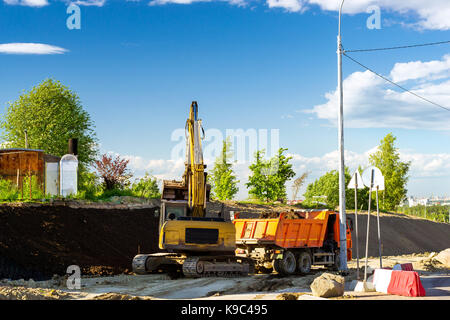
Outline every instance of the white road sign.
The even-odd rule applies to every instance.
[[[384,177],[382,174],[380,169],[374,166],[372,166],[365,169],[362,175],[362,178],[365,183],[366,186],[370,188],[370,186],[372,179],[372,170],[373,172],[373,180],[372,189],[376,189],[378,186],[378,190],[384,190],[385,187],[384,182]]]
[[[360,173],[358,172],[360,171],[356,170],[352,177],[351,181],[349,182],[348,187],[350,189],[356,189],[354,188],[360,189],[364,189],[365,187],[365,185]]]

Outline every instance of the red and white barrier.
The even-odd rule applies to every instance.
[[[392,270],[405,271],[414,271],[412,263],[406,263],[404,264],[396,264],[393,268]]]
[[[373,282],[375,289],[377,292],[388,293],[388,289],[391,279],[392,274],[392,270],[380,269],[376,269],[374,275]]]
[[[373,282],[376,291],[384,293],[405,296],[416,297],[421,296],[425,296],[426,294],[425,290],[422,285],[418,273],[413,271],[403,271],[380,269],[376,269],[375,272]]]
[[[393,271],[392,274],[390,283],[388,289],[388,293],[397,295],[413,297],[425,296],[426,294],[424,287],[422,286],[420,278],[417,272],[411,271]]]

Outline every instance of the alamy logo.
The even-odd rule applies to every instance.
[[[376,5],[371,5],[373,6],[369,6],[366,11],[368,13],[372,13],[372,14],[367,20],[366,24],[368,29],[381,29],[381,11],[380,7]]]
[[[80,267],[77,265],[71,265],[67,268],[66,272],[69,276],[66,283],[68,289],[73,290],[77,290],[81,289],[81,274]]]
[[[66,25],[69,30],[77,29],[81,29],[81,12],[80,7],[73,3],[71,3],[68,7],[66,13],[71,15],[67,18],[66,23]]]
[[[211,160],[216,158],[221,155],[222,149],[222,143],[226,138],[231,144],[232,158],[226,160],[238,164],[248,164],[254,161],[256,151],[260,150],[264,150],[264,157],[267,160],[271,159],[270,169],[262,173],[266,175],[275,173],[278,169],[278,163],[274,158],[278,153],[280,147],[279,140],[279,129],[257,129],[253,128],[245,129],[240,128],[236,129],[226,129],[225,134],[220,130],[215,128],[211,128],[205,131],[205,138],[202,143],[203,154],[203,158]],[[186,152],[186,134],[185,129],[180,128],[173,131],[171,136],[171,140],[176,143],[173,147],[171,153],[171,158],[174,162],[181,158],[185,158]]]

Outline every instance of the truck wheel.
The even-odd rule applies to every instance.
[[[338,249],[335,254],[335,255],[334,259],[335,257],[334,264],[332,266],[332,270],[334,271],[338,271],[340,267],[340,252]]]
[[[280,261],[281,273],[285,275],[290,275],[294,274],[297,268],[297,262],[294,254],[290,251],[285,251],[283,255],[283,259],[279,260]]]
[[[311,255],[307,252],[304,251],[300,253],[298,260],[298,271],[303,274],[306,274],[310,272],[311,270],[312,261],[311,260]]]
[[[279,274],[284,274],[283,271],[282,267],[280,262],[282,261],[280,260],[273,260],[273,269]]]

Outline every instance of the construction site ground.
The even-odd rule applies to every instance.
[[[0,299],[41,300],[84,300],[88,299],[103,300],[147,300],[164,299],[223,300],[320,300],[324,298],[313,297],[309,284],[325,270],[315,267],[310,274],[281,277],[276,274],[268,275],[260,274],[246,277],[230,278],[220,278],[216,277],[192,279],[187,278],[173,279],[164,274],[138,275],[131,275],[123,274],[112,276],[82,276],[81,281],[81,290],[67,289],[67,277],[56,277],[48,281],[18,280],[3,280],[0,284]],[[344,296],[332,299],[369,300],[450,300],[450,270],[445,268],[438,264],[431,264],[425,263],[428,254],[393,256],[383,257],[383,267],[392,267],[398,263],[413,262],[414,269],[420,273],[422,283],[427,293],[425,297],[414,298],[391,295],[375,292],[355,292],[350,288],[352,281],[356,279],[356,260],[348,262],[349,272],[345,277],[346,281],[346,289]],[[378,257],[373,257],[368,260],[370,269],[378,268],[379,261]],[[361,279],[363,279],[363,268],[361,268]]]
[[[138,299],[226,299],[251,300],[321,299],[311,296],[310,283],[325,270],[315,266],[310,274],[299,276],[281,277],[276,274],[267,275],[259,274],[246,277],[230,278],[171,279],[166,274],[135,275],[130,272],[131,261],[136,252],[148,253],[157,251],[157,218],[155,214],[158,204],[152,203],[131,205],[115,204],[65,204],[56,205],[0,205],[0,280],[0,299],[102,299],[115,300]],[[353,230],[353,260],[348,262],[349,272],[345,277],[347,289],[344,296],[337,299],[450,299],[450,270],[439,264],[426,259],[431,252],[438,252],[450,247],[450,225],[414,218],[399,214],[383,213],[380,218],[383,247],[383,267],[391,267],[398,263],[411,262],[420,275],[427,293],[427,297],[413,298],[386,295],[374,292],[366,293],[356,293],[349,288],[352,280],[356,279],[356,236]],[[213,215],[235,211],[247,216],[256,216],[268,210],[287,211],[288,207],[215,202],[209,206]],[[372,214],[369,247],[369,266],[373,269],[379,265],[376,226],[376,216]],[[69,265],[79,265],[82,272],[81,290],[68,290],[66,270]],[[365,236],[367,213],[361,213],[358,220],[360,266],[364,265]],[[354,214],[348,214],[349,218],[354,218]]]

